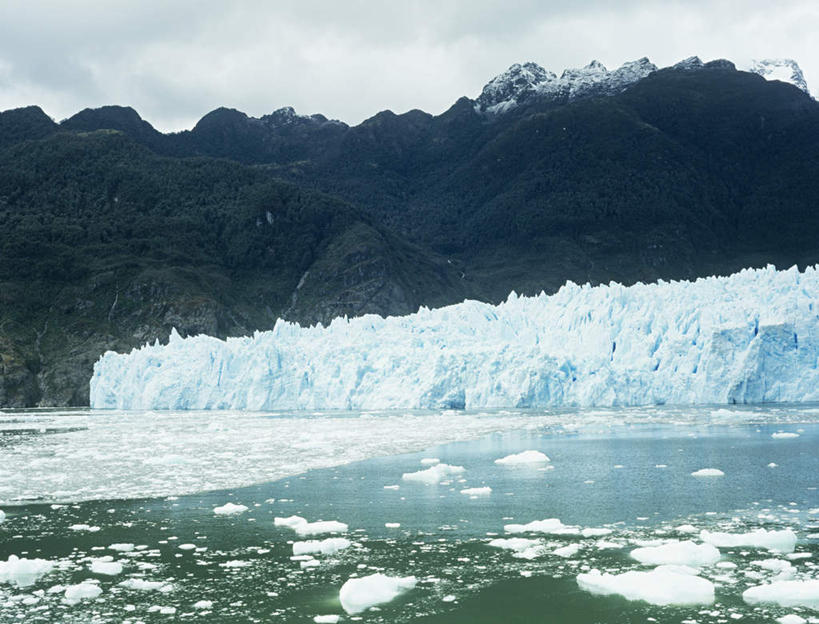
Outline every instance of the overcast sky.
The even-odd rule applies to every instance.
[[[645,55],[661,67],[695,54],[706,60],[725,57],[743,64],[753,58],[784,57],[797,59],[815,96],[819,90],[819,0],[687,0],[683,1],[523,0],[384,0],[380,2],[349,0],[0,0],[0,110],[36,103],[58,121],[84,108],[112,104],[130,105],[155,126],[164,131],[188,128],[207,112],[219,106],[234,107],[257,117],[289,104],[302,114],[319,113],[354,124],[386,108],[400,113],[415,107],[438,114],[463,94],[474,98],[488,80],[515,62],[534,61],[556,73],[598,59],[610,68]]]

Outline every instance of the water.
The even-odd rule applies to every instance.
[[[375,573],[417,577],[419,585],[396,600],[359,616],[365,622],[646,622],[650,617],[662,622],[768,622],[796,609],[748,606],[740,599],[743,589],[769,581],[775,575],[752,562],[785,556],[749,548],[719,549],[736,568],[705,567],[700,574],[716,584],[716,603],[697,607],[660,607],[616,597],[594,596],[577,588],[576,575],[593,568],[612,573],[644,568],[628,556],[644,540],[699,538],[675,531],[681,525],[738,533],[758,528],[795,530],[799,538],[796,550],[812,557],[792,560],[798,578],[816,578],[819,553],[819,415],[811,405],[737,410],[643,409],[540,413],[438,414],[197,414],[176,418],[163,414],[17,412],[4,414],[0,484],[7,521],[0,525],[0,561],[12,555],[52,560],[60,566],[29,588],[0,585],[0,622],[144,622],[185,620],[217,622],[310,622],[319,614],[344,614],[337,597],[347,578]],[[292,559],[292,541],[299,539],[291,529],[274,526],[274,518],[295,514],[314,520],[339,520],[348,524],[352,546],[306,569]],[[504,525],[558,517],[565,525],[611,529],[607,536],[535,535],[545,554],[530,560],[515,558],[512,551],[488,547],[489,539],[504,536]],[[402,481],[402,474],[423,469],[423,457],[465,467],[466,472],[436,486]],[[99,598],[69,606],[55,587],[79,582],[95,578],[103,591]],[[514,468],[496,465],[493,460],[531,448],[551,457],[549,464]],[[89,561],[106,555],[123,564],[123,572],[111,578],[91,573]],[[165,591],[138,591],[118,585],[129,577],[163,582]],[[228,502],[248,506],[247,512],[232,516],[215,516],[213,509]],[[701,468],[720,468],[726,476],[700,480],[690,474]],[[461,493],[464,488],[491,486],[489,496],[472,498]],[[565,559],[552,552],[571,543],[581,548]],[[109,544],[134,543],[131,552],[110,551]],[[774,439],[773,432],[798,433],[798,437]],[[213,602],[209,608],[194,608],[201,599]],[[48,468],[54,475],[31,474]],[[71,529],[82,524],[99,530]]]

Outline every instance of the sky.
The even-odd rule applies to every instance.
[[[640,0],[380,0],[230,0],[0,0],[0,110],[37,104],[58,122],[84,108],[110,104],[129,105],[161,131],[189,129],[207,112],[224,105],[257,117],[287,105],[304,114],[321,113],[354,125],[386,108],[398,113],[417,108],[438,115],[463,95],[476,98],[485,83],[513,63],[533,61],[558,74],[566,67],[580,67],[597,58],[610,69],[646,55],[660,67],[696,54],[704,60],[727,58],[743,65],[755,58],[793,58],[800,64],[814,96],[819,90],[819,0]]]

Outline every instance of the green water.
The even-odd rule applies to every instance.
[[[13,555],[59,561],[59,567],[28,588],[0,584],[0,622],[311,622],[319,614],[339,614],[342,621],[451,623],[468,622],[770,622],[786,613],[819,616],[808,609],[746,606],[741,597],[743,589],[772,579],[752,561],[783,556],[748,548],[720,549],[724,560],[737,564],[735,569],[708,567],[699,573],[715,583],[716,603],[691,607],[659,607],[614,596],[595,596],[577,588],[576,574],[594,568],[613,573],[642,568],[628,553],[643,540],[698,538],[675,530],[680,524],[728,532],[792,528],[800,538],[796,550],[813,556],[792,561],[798,578],[819,578],[819,509],[819,425],[808,422],[770,425],[757,423],[734,425],[706,423],[627,425],[587,429],[514,431],[431,448],[422,452],[371,459],[248,487],[167,498],[2,506],[9,517],[0,526],[0,561]],[[296,514],[314,520],[339,520],[348,524],[353,546],[331,556],[317,555],[319,566],[304,569],[291,558],[293,541],[299,539],[290,529],[274,526],[274,518]],[[376,573],[417,577],[418,586],[395,600],[358,616],[346,616],[338,600],[339,589],[348,578]],[[610,536],[586,538],[578,535],[525,535],[540,540],[546,553],[532,560],[516,559],[511,551],[488,547],[488,539],[504,536],[504,525],[556,517],[569,526],[610,528]],[[402,481],[401,474],[426,468],[419,461],[426,456],[467,469],[450,482],[431,485]],[[95,578],[103,591],[98,599],[66,605],[59,587]],[[552,459],[548,466],[502,467],[493,460],[526,449],[540,450]],[[95,575],[88,568],[90,559],[108,555],[124,565],[117,576]],[[165,582],[170,591],[134,591],[118,584],[129,577]],[[246,513],[218,517],[212,510],[228,502],[248,506]],[[706,466],[724,470],[724,478],[696,479],[690,473]],[[462,488],[491,486],[490,496],[471,498],[461,493]],[[565,558],[551,552],[570,543],[582,546],[578,553]],[[136,545],[132,552],[115,552],[106,547],[124,542]],[[773,439],[771,433],[782,430],[800,433],[793,439]],[[78,524],[100,527],[97,531],[71,529]],[[193,608],[201,599],[213,602],[211,608]]]

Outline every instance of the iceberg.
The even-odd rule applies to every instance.
[[[173,330],[167,345],[151,344],[124,354],[107,351],[96,363],[90,385],[90,401],[93,408],[146,409],[333,409],[570,407],[819,401],[819,267],[779,271],[770,266],[760,269],[747,269],[730,276],[625,286],[615,283],[593,287],[569,282],[554,294],[522,297],[513,293],[500,305],[471,301],[399,317],[362,316],[309,327],[279,320],[273,330],[225,340],[203,335],[183,338]]]

